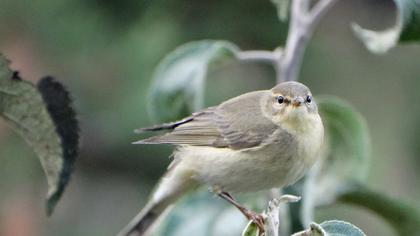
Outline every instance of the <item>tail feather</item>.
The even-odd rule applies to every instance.
[[[124,227],[124,229],[119,232],[117,236],[141,236],[147,233],[148,231],[151,227],[157,220],[162,214],[165,211],[166,207],[160,206],[162,207],[152,206],[146,206],[128,225]],[[157,209],[160,208],[162,209]]]
[[[189,122],[193,120],[193,117],[190,116],[178,121],[167,123],[157,125],[149,127],[135,129],[134,132],[139,134],[144,132],[151,131],[170,130],[174,129],[178,126]]]
[[[142,220],[140,220],[138,224],[136,224],[134,228],[136,232],[137,232],[140,234],[144,233],[157,219],[160,214],[158,214],[152,211],[148,211],[143,217],[142,215]]]
[[[179,168],[178,164],[175,159],[174,162],[169,166],[172,166],[158,184],[149,201],[143,209],[123,230],[119,232],[117,236],[142,236],[148,233],[151,227],[165,212],[169,211],[170,207],[176,200],[195,186],[196,186],[195,182],[191,178],[191,172],[183,168]]]

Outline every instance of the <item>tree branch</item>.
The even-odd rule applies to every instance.
[[[266,235],[273,236],[279,236],[279,231],[280,219],[279,221],[280,213],[281,203],[289,203],[298,202],[301,198],[297,196],[291,195],[285,195],[279,196],[280,194],[281,193],[275,190],[272,190],[272,195],[273,193],[276,197],[272,199],[269,203],[267,210],[264,214],[265,214],[266,221],[265,223]]]
[[[239,60],[244,61],[262,61],[274,64],[281,58],[281,53],[277,51],[272,52],[272,51],[257,50],[254,50],[250,51],[241,51],[237,52],[236,56]]]
[[[312,22],[312,24],[317,24],[324,15],[337,1],[338,0],[320,0],[313,8],[311,11],[310,17]]]
[[[287,41],[283,56],[276,65],[277,72],[277,83],[285,81],[296,81],[298,78],[300,68],[305,50],[315,28],[324,14],[330,9],[337,0],[319,0],[312,9],[309,9],[310,1],[308,0],[293,0],[291,7],[290,23]]]
[[[310,10],[310,0],[293,0],[291,7],[290,22],[288,35],[284,51],[280,48],[275,50],[274,52],[261,50],[249,51],[241,51],[236,54],[237,58],[242,61],[261,61],[271,63],[273,64],[276,70],[277,78],[277,84],[286,81],[296,81],[298,78],[300,68],[305,50],[314,30],[324,15],[338,0],[319,0]]]

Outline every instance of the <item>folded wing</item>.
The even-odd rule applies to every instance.
[[[190,116],[180,121],[139,129],[140,132],[151,131],[166,130],[167,133],[142,140],[135,143],[142,144],[159,144],[164,143],[178,145],[208,146],[220,148],[228,147],[234,149],[241,149],[254,147],[259,145],[272,135],[279,127],[263,114],[261,101],[264,96],[269,96],[268,91],[258,91],[245,94],[227,101],[216,107],[211,107],[200,112],[194,113]]]

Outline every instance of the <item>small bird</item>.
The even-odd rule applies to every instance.
[[[270,90],[254,91],[230,99],[217,106],[207,108],[179,121],[138,129],[137,132],[156,131],[166,131],[166,133],[154,136],[135,142],[135,144],[171,144],[177,146],[173,155],[173,160],[158,184],[145,207],[117,236],[125,236],[144,235],[150,227],[176,200],[189,191],[203,185],[209,186],[215,193],[235,206],[249,219],[254,221],[263,231],[264,222],[262,216],[243,207],[232,197],[231,192],[250,192],[290,185],[299,180],[315,162],[319,156],[324,134],[323,124],[317,110],[317,106],[308,87],[298,82],[285,82],[279,84]]]

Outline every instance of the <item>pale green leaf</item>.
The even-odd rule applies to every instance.
[[[166,121],[175,120],[203,108],[204,104],[204,90],[206,76],[210,65],[216,63],[221,63],[226,59],[230,59],[235,58],[235,53],[239,50],[236,46],[226,41],[210,40],[204,40],[202,41],[191,42],[177,48],[166,56],[158,65],[154,75],[149,97],[149,110],[153,118],[160,121]]]
[[[324,96],[317,99],[320,114],[324,123],[325,133],[324,149],[319,166],[319,170],[314,174],[315,181],[316,203],[328,202],[334,198],[336,193],[343,184],[350,181],[361,181],[365,180],[369,168],[371,147],[369,131],[365,119],[349,104],[340,99],[330,96]]]
[[[251,221],[250,220],[242,233],[242,236],[259,236],[261,235],[260,230],[256,224]]]
[[[350,223],[342,221],[336,220],[332,220],[330,221],[326,221],[320,224],[312,223],[310,225],[310,229],[300,232],[293,234],[293,236],[366,236],[363,232],[362,230]]]
[[[375,53],[384,53],[386,52],[400,42],[412,42],[420,40],[420,0],[394,0],[397,10],[397,18],[394,26],[383,31],[376,31],[365,29],[356,24],[352,24],[352,27],[357,37],[362,40],[362,41],[369,50]]]
[[[330,220],[332,221],[326,221],[320,224],[320,227],[325,231],[326,235],[327,236],[366,236],[363,232],[362,230],[350,223],[342,221],[334,220]]]
[[[41,80],[37,87],[30,83],[21,79],[18,74],[11,71],[8,66],[8,62],[4,57],[0,55],[0,114],[15,131],[23,137],[32,148],[39,158],[46,175],[48,183],[47,208],[47,213],[51,214],[55,205],[59,199],[69,179],[78,148],[78,127],[74,112],[70,106],[70,101],[68,93],[63,86],[49,77]]]

